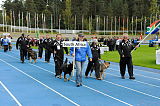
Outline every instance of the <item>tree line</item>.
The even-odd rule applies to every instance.
[[[24,26],[32,27],[47,28],[51,28],[55,29],[60,27],[61,29],[90,30],[92,31],[97,30],[119,30],[123,29],[124,30],[128,28],[128,30],[135,29],[139,30],[147,26],[154,21],[158,19],[160,19],[160,0],[7,0],[5,1],[4,1],[2,14],[0,15],[1,19],[6,13],[6,20],[8,24],[13,23],[17,26],[20,24],[22,27],[22,20],[24,20],[23,23]],[[0,20],[0,23],[2,23],[2,20]],[[143,25],[140,24],[143,22]]]

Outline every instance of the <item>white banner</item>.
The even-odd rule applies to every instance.
[[[156,64],[160,64],[160,50],[156,50]]]
[[[63,47],[86,47],[86,42],[74,41],[63,41]]]

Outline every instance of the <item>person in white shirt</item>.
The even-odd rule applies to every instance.
[[[10,52],[12,48],[12,44],[11,41],[12,37],[9,35],[8,34],[7,38],[9,41],[9,46],[8,44],[9,50]]]

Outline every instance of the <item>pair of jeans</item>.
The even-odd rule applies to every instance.
[[[84,65],[85,61],[81,62],[79,61],[75,61],[76,67],[76,83],[77,85],[82,84],[82,72]]]

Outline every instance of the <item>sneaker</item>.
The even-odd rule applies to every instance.
[[[134,81],[135,77],[131,76],[130,76],[129,79],[133,79]]]
[[[98,80],[103,80],[100,78],[95,78]]]
[[[123,79],[125,79],[125,77],[123,76],[120,77]]]

